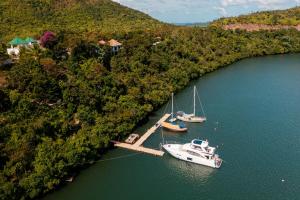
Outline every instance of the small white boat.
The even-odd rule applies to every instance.
[[[139,139],[139,135],[137,134],[133,134],[135,133],[129,135],[129,137],[124,141],[126,142],[124,143],[133,144]]]
[[[194,163],[207,166],[214,168],[220,168],[222,161],[218,154],[215,154],[216,147],[210,147],[208,141],[201,140],[197,139],[195,139],[190,142],[192,143],[180,144],[164,144],[163,147],[166,151],[174,157],[185,161]]]
[[[67,182],[73,182],[74,178],[73,176],[65,180]]]
[[[194,86],[194,91],[193,108],[193,113],[191,114],[186,114],[186,113],[182,111],[179,111],[178,110],[176,118],[177,116],[177,120],[178,119],[185,122],[189,122],[200,123],[206,121],[206,117],[205,116],[201,117],[200,116],[196,116],[196,86]],[[201,108],[203,113],[204,113],[204,110],[200,100],[199,98]]]
[[[174,95],[172,92],[172,106],[171,119],[169,121],[161,122],[161,125],[162,127],[167,129],[171,131],[180,132],[186,132],[188,130],[184,123],[182,122],[176,123],[176,119],[177,120],[174,116],[173,111],[173,106],[174,108],[173,101]]]

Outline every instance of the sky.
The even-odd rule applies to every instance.
[[[153,17],[162,21],[172,23],[184,23],[207,22],[221,17],[236,16],[241,14],[245,14],[253,12],[265,10],[284,9],[289,8],[300,5],[300,0],[112,0],[128,7],[136,9],[148,14]]]

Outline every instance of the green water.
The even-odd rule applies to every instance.
[[[194,83],[197,87],[207,115],[208,121],[202,124],[188,124],[189,131],[185,134],[172,134],[164,132],[166,140],[184,142],[194,138],[208,139],[213,146],[219,145],[218,152],[225,161],[219,170],[184,162],[165,154],[162,158],[141,154],[121,159],[100,162],[81,172],[74,182],[45,197],[44,200],[93,200],[97,199],[148,200],[156,199],[177,200],[261,200],[295,200],[300,199],[300,83],[300,55],[281,55],[247,59],[207,75],[194,82],[183,91],[175,95],[176,107],[181,110],[192,111],[192,90]],[[164,111],[164,107],[152,115],[148,123],[136,131],[142,133],[159,119]],[[161,130],[146,140],[145,146],[158,148],[161,141]],[[104,160],[134,153],[126,150],[116,149],[105,155]]]

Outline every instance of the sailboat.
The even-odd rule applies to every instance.
[[[194,86],[194,91],[193,108],[193,113],[191,114],[186,114],[186,113],[182,111],[178,111],[177,114],[177,119],[178,119],[185,122],[195,122],[200,123],[206,121],[206,117],[205,116],[201,117],[200,116],[196,116],[196,86]],[[204,114],[204,111],[201,103],[200,101],[201,108]]]
[[[167,129],[171,131],[179,132],[183,132],[187,131],[187,128],[184,123],[176,123],[176,118],[174,118],[173,107],[174,106],[173,101],[174,95],[172,92],[172,106],[171,119],[169,121],[165,121],[161,123],[161,125],[162,127]]]

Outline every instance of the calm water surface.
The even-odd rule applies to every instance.
[[[164,131],[165,140],[184,142],[196,138],[208,139],[213,146],[219,145],[218,152],[225,161],[220,169],[214,169],[184,162],[165,154],[162,158],[141,154],[121,159],[99,162],[84,171],[76,178],[74,182],[45,197],[44,200],[93,200],[97,199],[148,200],[156,199],[175,200],[261,200],[300,200],[300,54],[294,55],[281,55],[247,59],[207,75],[193,83],[183,91],[175,96],[176,106],[178,110],[192,111],[192,90],[194,83],[197,87],[204,105],[208,121],[203,124],[188,124],[189,130],[187,134],[171,134]],[[156,122],[161,116],[165,109],[164,107],[152,115],[148,123],[136,131],[142,133]],[[162,138],[160,129],[143,145],[158,148]],[[134,153],[126,150],[116,149],[105,155],[104,160]]]

